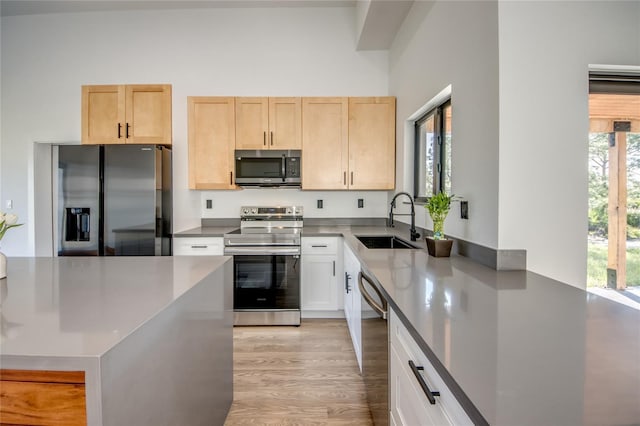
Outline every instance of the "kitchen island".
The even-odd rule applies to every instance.
[[[207,425],[223,423],[232,400],[233,389],[232,338],[232,264],[229,257],[103,257],[9,258],[8,278],[1,280],[0,361],[3,372],[10,370],[77,372],[84,377],[87,424],[99,426],[144,425]],[[4,411],[13,409],[3,401],[0,422],[15,423]],[[15,411],[24,409],[18,405]]]

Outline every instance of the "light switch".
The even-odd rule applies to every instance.
[[[11,200],[6,200],[6,208],[9,209],[13,209],[13,201]]]

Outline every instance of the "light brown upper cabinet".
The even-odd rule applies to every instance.
[[[302,188],[317,190],[351,189],[356,190],[389,190],[395,187],[395,97],[355,97],[353,98],[303,98]]]
[[[188,111],[188,139],[189,161],[189,189],[235,189],[234,180],[234,156],[236,129],[235,124],[235,97],[187,97]]]
[[[170,145],[172,140],[172,123],[171,104],[172,92],[171,85],[99,85],[95,86],[82,86],[82,144],[157,144]]]
[[[277,97],[273,98],[261,97],[236,97],[236,149],[280,149],[285,150],[301,148],[301,98],[295,97]]]
[[[355,97],[349,99],[349,189],[360,190],[390,190],[395,188],[395,131],[396,101],[394,97]]]
[[[302,189],[311,190],[348,189],[348,97],[315,97],[313,98],[302,98]]]

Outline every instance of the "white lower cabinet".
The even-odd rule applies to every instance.
[[[222,237],[173,237],[173,256],[194,255],[223,255],[224,251],[224,242]]]
[[[361,269],[359,261],[346,243],[344,244],[344,280],[343,284],[344,298],[344,311],[353,345],[360,371],[362,371],[362,358],[361,315],[361,294],[358,285],[358,275]]]
[[[303,237],[301,243],[301,259],[301,308],[303,317],[333,317],[340,316],[343,305],[343,299],[341,290],[341,280],[343,268],[342,263],[342,252],[341,237]]]
[[[441,426],[448,425],[460,426],[473,424],[435,369],[401,322],[393,310],[389,308],[390,314],[390,420],[392,425],[418,426],[429,425]],[[434,396],[435,404],[431,403],[413,371],[410,365],[410,361],[419,369],[418,373],[420,377],[426,384],[429,390],[439,392],[440,396]]]

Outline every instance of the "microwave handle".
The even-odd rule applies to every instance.
[[[282,155],[281,170],[281,175],[283,182],[286,181],[286,158],[284,154]]]

